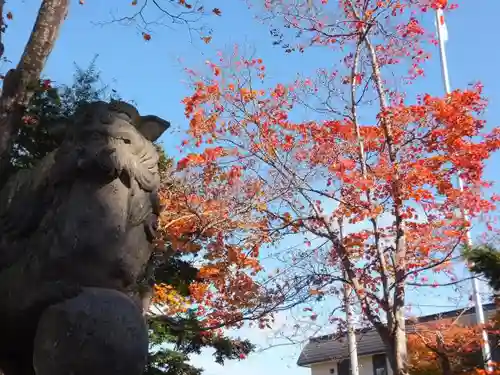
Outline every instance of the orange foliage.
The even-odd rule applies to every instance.
[[[178,294],[174,287],[162,283],[154,285],[154,292],[152,302],[153,303],[162,307],[163,312],[168,315],[173,315],[186,312],[190,306],[190,302],[189,299]]]
[[[238,77],[221,79],[215,71],[209,86],[198,81],[195,94],[185,99],[186,115],[191,118],[190,133],[196,146],[205,143],[211,147],[199,153],[190,153],[178,163],[181,168],[191,168],[209,165],[208,172],[219,160],[225,160],[225,173],[219,183],[246,185],[257,182],[255,176],[249,177],[250,165],[259,163],[280,172],[275,181],[278,185],[267,190],[262,186],[260,192],[262,202],[280,198],[270,196],[272,189],[281,189],[293,177],[282,173],[281,161],[288,158],[288,168],[298,171],[315,169],[326,175],[326,186],[317,186],[320,193],[335,200],[335,188],[342,186],[342,200],[349,203],[339,205],[333,217],[345,217],[349,223],[357,223],[392,212],[395,197],[391,187],[394,179],[395,167],[384,152],[387,141],[383,129],[372,126],[362,126],[364,149],[380,157],[370,165],[370,174],[362,177],[358,156],[355,150],[356,135],[354,123],[348,119],[320,122],[294,123],[288,119],[287,109],[295,100],[287,93],[294,89],[293,85],[286,88],[282,85],[270,90],[268,98],[249,94],[252,90],[234,92],[233,88],[242,86]],[[416,105],[407,106],[401,103],[387,108],[378,115],[390,121],[393,133],[393,141],[397,148],[398,173],[405,177],[399,181],[398,199],[409,203],[404,205],[402,216],[407,226],[408,263],[421,267],[438,259],[461,240],[467,223],[455,214],[457,209],[464,209],[474,216],[489,212],[495,207],[492,201],[480,195],[480,188],[488,185],[482,179],[484,160],[500,146],[500,132],[496,130],[484,136],[484,122],[477,117],[484,109],[485,103],[481,96],[481,86],[465,91],[456,91],[445,98],[433,98],[427,95]],[[373,239],[373,233],[365,232],[347,236],[343,244],[355,253],[365,250],[365,245]],[[240,112],[238,121],[224,119],[225,111],[237,111],[240,101],[251,102],[256,110],[252,112]],[[267,221],[281,220],[285,226],[287,212],[272,212],[268,210]],[[468,187],[461,193],[453,182],[454,176],[460,172]],[[239,64],[260,73],[260,64],[255,60],[248,61],[242,60]],[[365,196],[368,190],[377,190],[371,204],[366,203]],[[231,139],[232,149],[223,144],[223,139]],[[299,199],[303,192],[289,192]],[[269,204],[253,206],[266,210]],[[426,221],[422,223],[422,211],[427,213]],[[288,202],[296,212],[296,202]],[[326,225],[315,221],[314,226]],[[392,233],[389,225],[386,235]]]
[[[423,66],[435,44],[434,33],[424,29],[417,16],[436,8],[454,9],[456,5],[438,0],[357,1],[314,2],[278,1],[265,1],[266,8],[278,15],[285,26],[277,44],[290,33],[292,42],[282,44],[286,52],[305,51],[307,46],[322,46],[345,54],[342,63],[332,68],[331,61],[312,78],[301,77],[290,83],[266,84],[266,67],[261,59],[246,59],[235,52],[228,60],[220,55],[218,63],[207,61],[208,73],[193,82],[193,93],[184,99],[185,113],[190,122],[189,135],[183,144],[186,153],[178,166],[184,171],[198,170],[204,186],[223,192],[225,206],[217,209],[233,219],[234,205],[247,200],[245,219],[236,224],[245,226],[253,245],[269,241],[270,233],[275,243],[297,233],[321,240],[322,246],[307,252],[311,241],[304,239],[304,247],[292,254],[290,268],[302,262],[295,270],[301,277],[306,271],[303,262],[319,263],[327,269],[326,276],[317,280],[322,287],[314,288],[314,294],[338,295],[335,276],[345,271],[366,317],[372,324],[395,321],[395,313],[403,310],[405,287],[425,284],[425,270],[445,271],[451,275],[450,259],[464,239],[471,220],[489,215],[494,209],[497,198],[488,196],[483,191],[491,185],[483,176],[485,160],[500,147],[500,127],[488,131],[481,117],[486,105],[480,84],[442,97],[433,97],[424,93],[415,104],[407,104],[404,86],[423,76]],[[369,124],[361,123],[359,114],[365,102],[378,104],[377,114]],[[319,109],[312,120],[298,121],[293,110],[302,105]],[[393,65],[409,73],[394,80],[384,68]],[[204,272],[215,280],[223,280],[219,272],[210,267]],[[459,173],[465,185],[463,192],[456,186],[455,179]],[[387,335],[394,335],[395,327],[388,327]],[[238,262],[241,254],[237,251],[232,261]],[[456,213],[468,212],[468,219]]]
[[[473,371],[472,374],[479,375],[499,375],[500,373],[500,363],[496,362],[491,362],[490,365],[490,369],[491,370],[487,371],[484,369],[478,368]]]
[[[410,370],[413,375],[420,375],[436,373],[443,373],[443,360],[449,363],[451,374],[466,373],[475,372],[481,362],[481,333],[479,327],[473,326],[462,325],[451,319],[432,322],[419,324],[415,326],[415,333],[413,328],[408,335],[408,349],[410,364]]]
[[[267,240],[261,236],[256,236],[251,233],[262,225],[260,216],[253,213],[251,195],[254,194],[252,186],[237,186],[235,191],[226,191],[209,178],[214,178],[218,181],[230,182],[236,175],[234,170],[226,173],[206,164],[225,153],[221,150],[213,150],[207,149],[202,155],[191,158],[190,162],[204,166],[201,171],[183,171],[183,162],[178,163],[178,172],[173,172],[159,193],[163,209],[159,219],[157,246],[175,252],[187,255],[195,255],[199,266],[198,280],[190,285],[190,297],[180,300],[173,290],[164,285],[156,287],[154,301],[171,310],[178,312],[195,304],[206,325],[239,324],[244,310],[262,305],[262,291],[253,279],[261,270],[259,259],[259,249]],[[242,235],[246,235],[244,241],[237,238]]]

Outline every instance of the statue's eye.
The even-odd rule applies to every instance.
[[[127,144],[131,144],[131,140],[126,138],[122,140],[125,142],[123,143]]]

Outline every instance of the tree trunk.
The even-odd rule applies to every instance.
[[[404,278],[399,277],[395,284],[394,300],[391,311],[387,311],[387,315],[391,317],[392,324],[388,324],[387,327],[377,329],[388,351],[388,358],[394,375],[408,375],[407,341],[406,332],[406,322],[404,314],[404,303],[405,297]]]
[[[451,365],[449,358],[446,353],[442,336],[439,333],[437,336],[438,345],[438,349],[437,353],[438,355],[439,361],[443,375],[453,375],[453,373]]]
[[[394,357],[392,363],[394,374],[403,375],[408,374],[407,361],[407,352],[404,311],[405,305],[406,257],[406,248],[405,225],[403,211],[403,202],[400,182],[402,179],[398,165],[397,150],[394,144],[392,127],[390,123],[387,119],[382,118],[381,124],[384,131],[388,154],[390,160],[393,168],[392,196],[394,203],[395,228],[396,232],[394,259],[394,277],[395,281],[394,294],[394,300],[392,308],[392,313],[388,310],[388,322],[393,317],[393,327],[389,327],[394,338],[393,355]],[[388,108],[388,104],[381,74],[379,62],[373,45],[367,36],[364,41],[370,57],[372,68],[372,75],[375,87],[377,91],[381,112],[383,112]]]
[[[6,170],[10,160],[10,152],[14,138],[21,123],[21,118],[25,107],[28,103],[39,81],[42,71],[59,35],[59,31],[69,9],[69,0],[43,0],[31,34],[17,67],[6,74],[0,98],[0,184],[5,181]]]
[[[395,325],[393,329],[389,329],[377,330],[383,341],[387,350],[387,356],[394,375],[408,375],[407,356],[407,348],[404,315],[403,318],[403,327],[398,327],[400,319],[397,315],[394,319]]]
[[[407,360],[407,341],[405,327],[404,309],[397,309],[395,315],[395,328],[394,339],[395,371],[397,375],[408,375]]]

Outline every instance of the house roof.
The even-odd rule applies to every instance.
[[[297,362],[299,366],[307,366],[317,363],[331,361],[339,361],[349,357],[347,338],[344,336],[340,336],[332,334],[315,338],[311,338],[302,351]],[[363,356],[377,354],[385,352],[385,347],[381,338],[374,328],[366,328],[356,332],[358,355]],[[460,309],[419,317],[419,318],[407,321],[408,328],[417,324],[433,321],[456,317],[462,314],[461,320],[465,323],[468,321],[472,322],[473,316],[475,312],[475,307],[469,309],[464,313],[464,309]],[[482,305],[488,318],[492,317],[495,312],[495,303]]]

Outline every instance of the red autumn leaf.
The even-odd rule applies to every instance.
[[[212,38],[212,36],[207,36],[200,38],[207,44],[209,44],[211,42]]]
[[[46,90],[50,88],[51,88],[51,80],[47,79],[46,79],[42,81],[42,87]]]
[[[434,9],[445,9],[447,5],[448,0],[433,0],[431,4],[431,7]]]
[[[11,20],[13,19],[13,15],[12,12],[9,11],[6,15],[7,19]]]
[[[218,8],[214,8],[212,11],[215,15],[220,16],[221,16],[222,13],[220,9]]]
[[[149,33],[143,32],[142,35],[144,40],[147,41],[151,40],[151,35]]]

